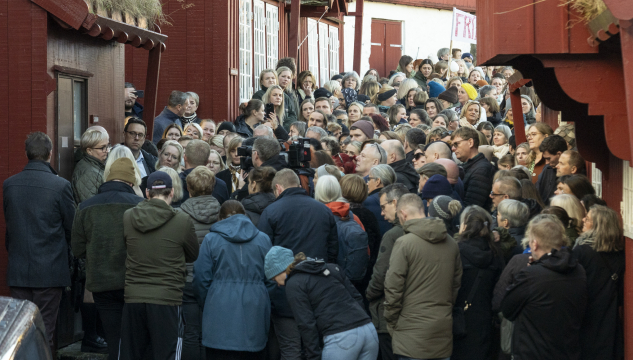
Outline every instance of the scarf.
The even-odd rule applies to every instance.
[[[507,143],[501,146],[497,146],[493,145],[493,154],[496,158],[501,159],[502,156],[506,155],[509,151],[509,146]]]
[[[183,127],[184,129],[184,125],[187,124],[194,122],[197,117],[197,115],[195,112],[194,114],[188,117],[183,115],[182,119]]]
[[[591,237],[591,231],[584,233],[577,237],[575,244],[573,243],[572,242],[572,247],[576,248],[574,247],[581,245],[593,245],[595,241],[593,237]]]
[[[466,118],[465,117],[461,117],[459,121],[460,123],[460,127],[467,127],[474,128],[474,126],[470,124]]]
[[[237,190],[239,185],[239,173],[240,169],[241,169],[239,165],[234,165],[230,163],[229,162],[228,167],[228,168],[231,174],[231,181],[232,189],[231,193]]]

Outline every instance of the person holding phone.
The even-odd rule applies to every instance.
[[[125,102],[125,117],[133,116],[142,119],[143,115],[143,111],[144,107],[137,102],[137,98],[144,98],[144,90],[136,90],[135,86],[131,83],[127,82],[125,84],[125,96],[124,94]]]
[[[296,122],[296,117],[293,119],[287,117],[284,92],[282,88],[278,85],[270,86],[262,98],[264,105],[265,114],[263,126],[268,126],[272,128],[276,138],[284,141],[288,139],[288,133],[285,127],[289,127],[292,123]]]

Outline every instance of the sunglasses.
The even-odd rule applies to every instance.
[[[414,153],[414,158],[415,160],[419,160],[422,157],[426,155],[423,153],[416,153],[415,155]]]

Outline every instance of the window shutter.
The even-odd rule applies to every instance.
[[[266,14],[267,26],[266,30],[267,42],[267,54],[268,68],[275,69],[278,61],[279,55],[279,30],[278,7],[272,4],[266,4]]]
[[[261,0],[253,0],[254,17],[253,26],[254,40],[253,38],[254,46],[254,53],[253,60],[254,64],[253,77],[254,91],[260,90],[260,82],[259,78],[260,74],[266,67],[266,46],[265,25],[266,21],[265,16],[264,2]]]
[[[339,73],[339,29],[330,25],[329,32],[329,43],[330,59],[329,63],[330,67],[330,79],[335,75]]]
[[[252,43],[251,20],[252,15],[251,8],[251,0],[240,0],[240,10],[239,21],[240,25],[239,34],[239,59],[240,63],[239,68],[239,82],[240,102],[245,102],[250,100],[253,94],[252,77],[253,66],[252,65]]]
[[[318,56],[319,52],[318,47],[318,33],[317,24],[316,20],[309,18],[308,21],[308,32],[309,30],[308,39],[308,61],[310,71],[314,76],[317,83],[319,79],[319,73]]]

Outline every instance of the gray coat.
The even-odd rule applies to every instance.
[[[213,195],[205,195],[187,199],[177,210],[177,211],[186,213],[192,219],[199,245],[201,245],[206,235],[209,234],[211,225],[217,222],[220,209],[220,205]],[[186,263],[187,275],[186,282],[193,282],[193,263]]]
[[[73,221],[75,213],[75,206],[70,182],[58,176],[47,161],[32,160],[24,167],[23,171],[5,180],[3,184],[3,206],[6,225],[6,235],[5,242],[8,253],[7,278],[7,285],[14,287],[31,287],[36,288],[65,287],[71,285],[68,245],[70,241]]]

